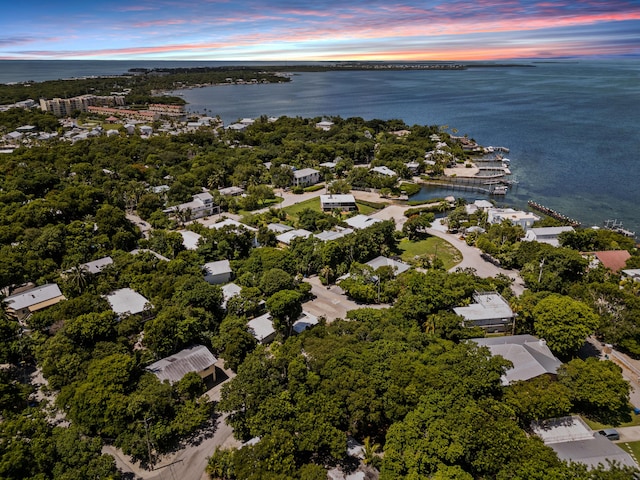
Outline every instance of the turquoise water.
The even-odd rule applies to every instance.
[[[389,119],[400,118],[408,124],[448,125],[486,145],[509,146],[513,176],[520,184],[504,198],[507,204],[523,208],[529,198],[590,225],[601,225],[606,218],[622,221],[626,228],[640,233],[640,59],[528,62],[516,68],[475,68],[462,71],[380,71],[303,73],[294,76],[292,82],[283,84],[211,87],[181,91],[191,111],[219,115],[228,124],[245,117],[270,116],[333,116]],[[6,62],[0,62],[0,82],[123,73],[131,67],[223,65],[215,62],[82,62]],[[421,196],[442,196],[443,191],[425,192]],[[478,195],[457,193],[453,194],[472,199]]]
[[[218,114],[227,123],[246,117],[287,115],[309,117],[328,115],[384,119],[401,118],[408,124],[448,125],[486,145],[507,146],[514,177],[520,184],[506,196],[504,202],[519,207],[525,207],[527,200],[532,199],[589,225],[601,225],[605,219],[618,219],[629,229],[640,233],[640,159],[640,62],[635,60],[533,63],[518,68],[477,68],[463,71],[382,71],[305,73],[293,77],[293,82],[286,84],[251,86],[222,86],[182,91],[190,110]],[[443,191],[423,191],[419,197],[441,196]],[[476,199],[473,194],[458,195]]]

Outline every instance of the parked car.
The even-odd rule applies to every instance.
[[[610,440],[614,441],[615,440],[619,440],[620,438],[619,432],[615,429],[602,429],[604,430],[599,430],[598,433],[603,436]]]

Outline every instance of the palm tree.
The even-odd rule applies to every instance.
[[[376,469],[380,462],[380,457],[376,454],[380,449],[380,444],[371,442],[370,437],[365,437],[363,444],[363,454],[364,456],[363,463]]]

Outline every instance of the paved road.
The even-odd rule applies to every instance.
[[[102,451],[111,455],[115,458],[117,467],[124,473],[133,473],[136,478],[147,480],[210,480],[205,472],[208,459],[218,446],[225,447],[239,447],[240,443],[233,436],[233,429],[225,423],[226,413],[217,418],[214,434],[199,444],[189,446],[174,453],[163,456],[156,464],[153,471],[142,469],[138,463],[132,463],[128,456],[124,455],[122,451],[111,446],[104,446]],[[235,375],[229,370],[223,370],[228,379],[209,390],[206,394],[211,400],[216,401],[220,399],[220,392],[223,384]]]
[[[345,319],[347,311],[363,308],[374,308],[378,309],[390,307],[387,304],[373,305],[360,304],[350,299],[345,295],[340,287],[333,285],[328,289],[323,285],[318,276],[314,276],[304,280],[312,286],[312,294],[317,298],[303,304],[303,310],[308,312],[316,316],[326,316],[328,323],[338,318]]]

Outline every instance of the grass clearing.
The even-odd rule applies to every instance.
[[[417,264],[419,258],[430,257],[436,256],[444,263],[444,268],[448,270],[458,264],[462,261],[462,254],[452,245],[444,240],[437,237],[429,237],[425,239],[417,241],[410,241],[405,238],[399,244],[399,249],[402,251],[401,256],[402,260],[411,264]]]
[[[288,217],[295,221],[298,219],[299,213],[308,208],[318,212],[322,212],[320,201],[319,197],[315,197],[290,206],[283,209],[286,213]],[[368,215],[379,210],[364,203],[357,201],[356,202],[358,209],[358,213]]]
[[[617,445],[626,451],[631,454],[634,459],[640,459],[640,441],[635,441],[637,442],[619,443]]]
[[[628,417],[630,420],[622,423],[618,425],[613,425],[603,424],[589,419],[583,416],[583,418],[589,427],[596,431],[601,429],[623,427],[636,426],[640,426],[640,415],[634,413],[633,407],[629,406],[629,413]]]

